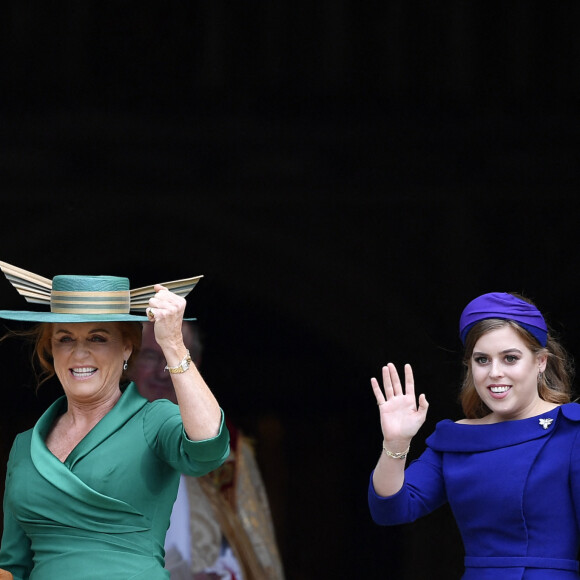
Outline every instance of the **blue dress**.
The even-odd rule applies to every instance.
[[[426,451],[405,470],[405,484],[397,494],[384,498],[377,495],[371,480],[368,493],[369,506],[374,522],[383,525],[395,525],[414,521],[448,502],[458,525],[465,548],[465,567],[464,580],[570,580],[579,578],[577,555],[580,543],[580,404],[569,403],[536,417],[487,425],[459,424],[449,420],[439,422],[434,433],[428,438]]]

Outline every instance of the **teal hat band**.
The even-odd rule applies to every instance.
[[[128,278],[108,276],[80,276],[61,275],[53,277],[50,302],[51,312],[62,314],[124,314],[130,312],[130,291]]]

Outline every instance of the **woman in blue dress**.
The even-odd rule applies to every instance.
[[[368,494],[370,512],[375,522],[382,525],[396,525],[414,521],[448,502],[461,532],[465,550],[465,580],[538,580],[569,580],[579,578],[577,555],[580,542],[580,405],[571,402],[572,362],[564,349],[552,336],[541,313],[532,303],[518,295],[506,293],[491,293],[480,296],[467,305],[460,318],[460,336],[464,346],[465,375],[460,398],[465,418],[456,422],[445,420],[438,423],[422,455],[405,469],[405,462],[411,440],[425,421],[428,405],[423,393],[416,400],[412,368],[404,365],[404,389],[396,369],[391,362],[382,369],[383,387],[374,377],[371,382],[378,405],[383,436],[383,450],[371,477]]]

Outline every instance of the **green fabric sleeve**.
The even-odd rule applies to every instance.
[[[161,459],[169,464],[178,471],[187,475],[201,476],[221,466],[229,455],[229,432],[226,426],[223,410],[221,412],[221,421],[219,431],[216,437],[200,441],[193,441],[188,438],[184,430],[182,421],[178,406],[166,400],[157,400],[150,405],[144,417],[144,434],[148,444]]]
[[[12,573],[15,580],[27,580],[33,567],[32,552],[30,548],[30,542],[21,527],[13,516],[5,494],[3,505],[3,512],[4,516],[2,541],[0,547],[0,567]],[[19,454],[18,450],[21,437],[19,434],[14,441],[7,466],[6,487],[7,490],[15,457]]]

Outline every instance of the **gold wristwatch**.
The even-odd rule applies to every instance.
[[[182,360],[177,366],[173,367],[165,366],[165,370],[169,371],[172,374],[180,374],[186,372],[189,368],[192,363],[192,360],[188,349],[185,356]]]

